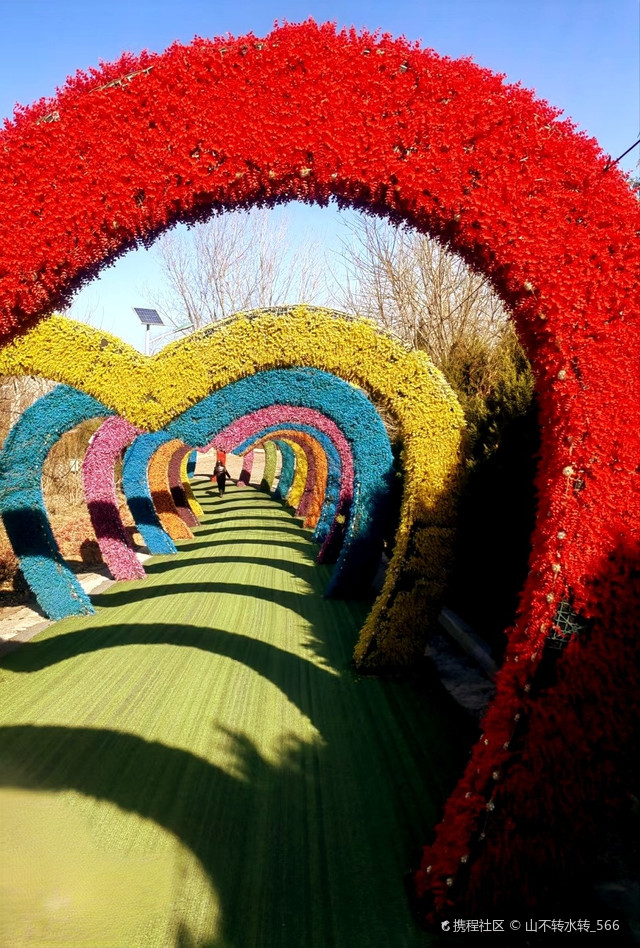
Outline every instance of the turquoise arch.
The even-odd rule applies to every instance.
[[[89,419],[114,415],[113,411],[92,397],[66,385],[59,385],[26,409],[9,433],[0,456],[0,510],[6,531],[24,577],[46,617],[55,620],[71,615],[88,614],[94,612],[90,599],[63,559],[52,531],[42,494],[42,470],[49,451],[63,434]]]
[[[333,420],[342,431],[352,450],[354,466],[360,472],[354,483],[354,501],[347,524],[344,541],[327,590],[328,595],[353,595],[368,588],[378,566],[383,544],[383,525],[387,518],[390,488],[393,475],[393,458],[387,433],[379,414],[364,393],[329,373],[309,368],[298,368],[260,372],[228,385],[199,402],[170,423],[165,430],[169,435],[195,447],[208,445],[220,431],[245,415],[274,404],[285,404],[314,408]]]

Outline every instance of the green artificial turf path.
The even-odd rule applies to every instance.
[[[348,663],[369,603],[323,599],[330,568],[314,565],[316,547],[291,513],[256,490],[231,487],[221,500],[208,482],[195,487],[206,514],[194,540],[180,543],[178,555],[149,559],[147,580],[115,584],[94,599],[96,615],[56,622],[2,661],[0,671],[0,945],[69,948],[144,946],[216,946],[220,948],[399,948],[430,945],[430,937],[413,924],[402,879],[426,841],[467,755],[470,728],[434,682],[385,681],[355,676]]]

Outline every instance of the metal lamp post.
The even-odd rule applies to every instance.
[[[145,339],[145,355],[149,355],[150,329],[150,325],[164,325],[163,321],[158,313],[155,309],[140,308],[134,307],[134,311],[142,324],[146,326]]]

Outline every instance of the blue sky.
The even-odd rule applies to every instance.
[[[233,0],[227,4],[211,0],[0,0],[0,117],[10,117],[16,102],[27,104],[54,91],[70,73],[117,58],[123,51],[162,50],[176,39],[187,43],[195,36],[267,34],[277,20],[300,21],[308,17],[405,36],[450,57],[470,56],[478,63],[536,90],[537,95],[558,107],[598,141],[605,152],[616,158],[640,136],[639,0],[392,0],[388,2],[353,0],[262,0]],[[93,308],[97,324],[142,348],[142,330],[136,323],[130,306],[145,305],[145,286],[153,283],[155,271],[153,252],[138,251],[121,260],[99,280],[80,293],[70,314],[79,316]],[[293,206],[286,210],[294,229],[310,226],[331,245],[336,243],[336,213]],[[636,170],[640,147],[621,163],[626,170]]]

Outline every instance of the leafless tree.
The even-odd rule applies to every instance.
[[[490,343],[500,339],[508,321],[504,308],[484,277],[471,271],[464,262],[430,238],[402,227],[397,228],[380,219],[358,214],[344,215],[345,232],[340,255],[345,274],[337,290],[338,307],[374,319],[382,326],[399,336],[412,347],[426,351],[438,366],[444,367],[457,347],[479,341]]]
[[[18,377],[10,376],[0,376],[0,448],[3,444],[9,431],[28,407],[54,387],[55,383],[45,379],[27,376]]]
[[[249,212],[233,212],[213,217],[187,231],[171,231],[162,236],[156,244],[164,284],[150,296],[167,324],[177,327],[188,325],[190,329],[196,329],[241,310],[299,302],[311,303],[316,300],[323,280],[322,267],[317,265],[322,252],[314,240],[308,237],[295,247],[291,239],[286,218],[281,215],[278,221],[268,209],[256,209]]]
[[[100,305],[98,298],[85,292],[80,295],[79,300],[72,302],[61,310],[62,313],[79,322],[101,329],[104,322],[104,307]]]

